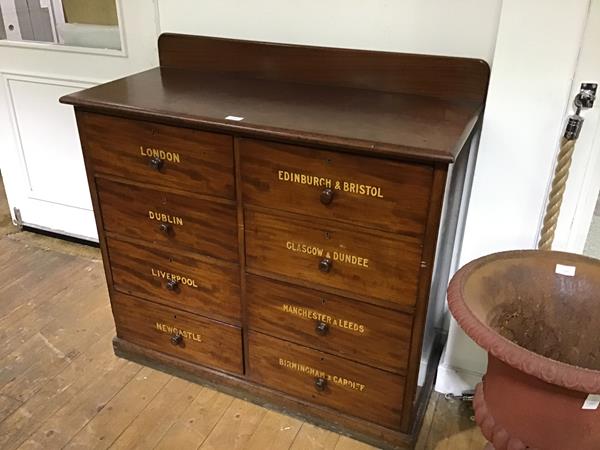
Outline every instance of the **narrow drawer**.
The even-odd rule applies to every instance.
[[[396,372],[402,372],[407,368],[412,324],[412,316],[314,290],[298,287],[249,274],[246,278],[246,295],[248,306],[249,328],[320,350],[325,351],[376,367]]]
[[[420,241],[415,238],[393,235],[318,221],[272,215],[246,209],[246,261],[249,272],[256,269],[312,283],[321,287],[327,287],[350,293],[358,293],[391,305],[411,306],[415,305],[421,250]]]
[[[194,363],[238,374],[243,372],[241,331],[239,327],[228,325],[125,295],[114,292],[112,299],[112,307],[118,337],[132,343]]]
[[[235,206],[134,186],[101,178],[95,178],[105,230],[126,236],[145,240],[152,244],[157,243],[176,248],[186,249],[213,257],[236,262],[239,258],[237,231],[237,214]]]
[[[249,332],[249,354],[250,378],[256,382],[265,385],[301,399],[329,407],[349,415],[359,417],[397,430],[400,426],[405,378],[401,377],[295,344],[254,332]]]
[[[146,183],[234,199],[233,140],[229,136],[170,126],[150,122],[120,118],[78,111],[77,116],[83,146],[87,161],[92,165],[92,170]]]
[[[349,222],[387,231],[421,235],[425,231],[433,172],[432,166],[398,162],[248,139],[241,139],[240,146],[243,198],[246,203],[324,218]]]
[[[143,297],[163,304],[231,323],[239,324],[241,315],[239,277],[239,269],[237,265],[224,263],[216,264],[182,255],[177,252],[168,253],[151,247],[146,247],[115,239],[108,239],[107,243],[114,288],[118,291]]]

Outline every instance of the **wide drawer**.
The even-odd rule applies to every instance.
[[[381,303],[412,307],[416,302],[417,283],[420,267],[421,245],[419,239],[361,229],[318,221],[284,217],[246,209],[246,263],[249,271],[256,269],[287,277],[291,279],[297,279],[349,293],[376,299]]]
[[[142,182],[234,199],[233,140],[229,136],[170,126],[150,122],[120,118],[84,112],[77,112],[78,124],[87,161],[95,172],[107,173]]]
[[[432,166],[398,162],[255,140],[241,139],[240,147],[243,198],[246,203],[319,217],[349,222],[388,231],[422,235],[426,226],[433,172]]]
[[[400,372],[407,369],[412,322],[412,316],[326,293],[283,283],[248,274],[246,278],[246,297],[248,305],[249,328],[314,348],[339,355],[355,361],[391,371]]]
[[[249,332],[249,376],[254,381],[307,401],[333,408],[346,414],[362,418],[393,429],[399,429],[405,378],[295,344],[254,332]]]
[[[201,254],[236,262],[239,258],[237,230],[237,212],[235,206],[135,186],[96,177],[97,192],[99,196],[104,226],[105,230],[126,236],[142,239],[146,241],[190,250]]]
[[[163,304],[206,316],[238,324],[241,316],[239,277],[239,266],[232,264],[217,264],[194,258],[175,252],[167,253],[161,250],[115,239],[107,239],[107,243],[114,289],[125,293],[140,296]]]
[[[240,328],[207,319],[115,292],[112,298],[112,307],[118,337],[132,343],[198,364],[239,374],[243,372],[242,353],[242,341]]]

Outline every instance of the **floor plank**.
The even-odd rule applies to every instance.
[[[112,398],[90,422],[69,441],[64,448],[73,449],[107,449],[119,437],[160,391],[172,377],[164,373],[145,367]]]
[[[274,411],[269,411],[263,418],[254,434],[253,434],[245,448],[248,450],[262,450],[266,449],[279,450],[284,450],[288,449],[294,440],[302,425],[302,421]]]
[[[63,328],[70,323],[80,322],[84,314],[89,310],[108,305],[108,293],[106,289],[102,269],[99,264],[84,266],[81,277],[77,270],[73,270],[74,280],[68,287],[55,294],[48,293],[46,301],[42,302],[27,301],[0,319],[0,361],[18,346],[23,344],[37,333],[44,333],[43,329],[53,323]],[[82,302],[82,294],[87,292],[89,293]]]
[[[239,399],[235,399],[215,427],[201,446],[201,450],[238,450],[245,449],[246,444],[267,412],[267,410],[249,402]]]
[[[3,367],[0,373],[0,388],[16,378],[18,373],[23,373],[36,363],[56,357],[69,358],[75,356],[72,352],[82,348],[88,340],[93,340],[93,333],[99,330],[102,335],[112,327],[109,309],[104,291],[93,290],[86,290],[83,283],[75,283],[72,289],[65,290],[59,297],[53,296],[51,300],[55,300],[54,304],[61,303],[61,308],[52,307],[36,309],[22,319],[8,326],[14,333],[0,347],[0,363]],[[81,298],[82,294],[86,297],[84,303]],[[61,313],[54,316],[48,312]],[[51,311],[55,309],[60,311]]]
[[[178,449],[183,450],[192,449],[196,449],[203,443],[235,399],[228,395],[206,387],[201,390],[192,403],[171,426],[158,443],[156,450],[165,450]]]
[[[95,382],[102,382],[125,362],[114,357],[111,346],[112,332],[109,332],[88,349],[85,355],[77,359],[64,371],[50,381],[24,404],[13,412],[0,423],[0,448],[7,449],[18,447],[21,443],[37,430],[39,426],[63,406],[77,397],[88,386]],[[82,410],[74,413],[81,414]]]
[[[376,450],[376,447],[369,445],[346,436],[341,436],[336,445],[334,450]]]
[[[20,352],[19,357],[26,360],[30,355],[34,355],[35,361],[25,370],[14,377],[1,388],[0,392],[24,402],[36,392],[41,386],[60,373],[77,358],[81,355],[94,343],[113,328],[110,322],[112,312],[106,304],[83,316],[82,321],[83,325],[54,329],[47,334],[41,333],[36,334],[32,340],[38,346],[26,354]]]
[[[110,340],[114,334],[103,271],[97,249],[23,232],[4,237],[0,228],[0,448],[5,449],[114,448],[198,449],[308,449],[367,450],[373,447],[290,417],[230,396],[115,357]],[[461,403],[434,394],[427,411],[416,450],[481,450],[486,442],[469,417],[473,413]]]
[[[173,377],[118,438],[111,447],[116,450],[123,450],[139,448],[154,448],[171,426],[178,418],[192,403],[202,389],[200,385],[181,379]]]
[[[102,410],[109,401],[134,377],[140,372],[141,366],[121,359],[113,358],[111,349],[106,352],[107,356],[112,356],[103,361],[98,359],[95,363],[103,363],[104,372],[101,377],[97,372],[98,367],[92,367],[87,380],[89,384],[84,388],[69,395],[70,400],[66,401],[63,405],[38,427],[36,431],[18,448],[22,450],[44,449],[60,449],[65,445]],[[107,350],[111,347],[107,345]]]
[[[340,435],[308,423],[304,423],[301,428],[291,446],[290,449],[295,450],[324,450],[335,449],[339,439],[340,439]]]

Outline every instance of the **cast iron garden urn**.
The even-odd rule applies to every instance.
[[[449,286],[448,299],[450,310],[460,325],[471,338],[488,352],[488,368],[482,382],[477,387],[474,402],[476,420],[486,438],[496,450],[536,449],[541,450],[600,450],[600,409],[595,394],[600,394],[600,261],[580,255],[550,251],[526,250],[497,253],[471,262],[456,273]]]

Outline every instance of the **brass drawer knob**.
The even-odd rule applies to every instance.
[[[171,344],[175,345],[173,346],[178,346],[182,344],[184,339],[182,335],[179,333],[175,334],[173,334],[170,339]]]
[[[163,161],[162,159],[157,157],[154,157],[149,160],[149,164],[151,168],[155,170],[160,171],[163,165]]]
[[[320,195],[320,199],[321,203],[325,205],[329,205],[332,201],[334,196],[334,192],[331,188],[327,188],[322,191]]]
[[[315,327],[315,332],[321,336],[324,336],[328,334],[329,330],[329,325],[322,321],[318,321]]]
[[[327,386],[327,381],[326,379],[321,377],[316,377],[315,380],[314,384],[317,391],[321,392],[325,391],[325,390]]]
[[[171,291],[176,291],[178,288],[178,282],[174,280],[169,280],[166,285],[166,288]]]
[[[324,258],[319,261],[319,270],[324,273],[329,273],[332,267],[332,260],[329,258]]]
[[[165,234],[169,234],[171,230],[171,228],[170,224],[166,223],[161,223],[159,226],[159,230]]]

